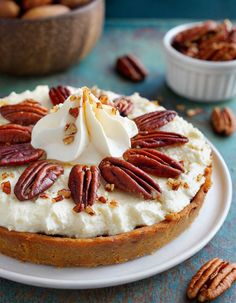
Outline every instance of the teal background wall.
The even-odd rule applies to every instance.
[[[107,17],[118,18],[185,18],[208,19],[222,19],[226,18],[235,19],[236,17],[236,0],[106,0],[107,11],[106,12]]]

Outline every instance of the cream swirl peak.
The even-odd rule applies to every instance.
[[[36,148],[40,148],[46,151],[48,159],[53,159],[69,163],[97,164],[106,156],[120,157],[131,145],[130,139],[138,133],[138,129],[133,121],[125,117],[120,116],[119,112],[112,106],[103,104],[94,96],[87,87],[79,89],[62,104],[53,109],[50,114],[41,119],[34,127],[32,133],[32,145]]]

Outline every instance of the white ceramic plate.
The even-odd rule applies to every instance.
[[[232,183],[228,169],[222,157],[213,146],[213,186],[209,192],[198,217],[188,230],[187,230],[176,239],[152,255],[122,264],[95,268],[72,268],[60,269],[48,266],[36,265],[20,262],[14,259],[0,255],[0,276],[7,279],[31,285],[56,288],[81,289],[105,287],[117,285],[135,281],[146,278],[164,271],[182,262],[193,255],[205,246],[213,237],[221,227],[226,217],[230,207],[232,196]]]

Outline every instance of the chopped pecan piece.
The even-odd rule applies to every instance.
[[[27,126],[36,124],[40,119],[48,113],[48,109],[42,106],[37,102],[31,99],[28,99],[20,103],[12,105],[4,105],[0,107],[0,112],[3,117],[13,123],[22,125]]]
[[[14,124],[8,123],[10,124],[1,125],[0,128],[0,144],[7,144],[5,143],[12,144],[23,143],[30,142],[31,138],[31,127],[18,125],[19,124]]]
[[[184,144],[188,142],[188,138],[179,134],[171,132],[157,131],[153,130],[155,131],[140,131],[136,136],[131,139],[131,146],[134,148],[154,148],[166,146],[170,145],[183,144]]]
[[[144,148],[140,149],[130,149],[125,152],[123,156],[125,160],[134,165],[138,167],[146,172],[154,175],[159,177],[174,178],[178,177],[184,170],[183,166],[179,163],[173,159],[166,155],[154,149]]]
[[[0,166],[17,166],[27,164],[33,161],[35,161],[39,159],[43,155],[44,151],[40,149],[34,149],[30,143],[21,143],[23,144],[18,144],[10,145],[0,146]]]
[[[145,114],[138,117],[134,119],[135,122],[140,132],[141,131],[146,131],[155,130],[163,126],[174,119],[177,114],[175,111],[167,110],[162,110],[160,111],[156,111]]]
[[[159,197],[161,192],[159,185],[147,174],[142,170],[128,162],[121,159],[116,158],[112,157],[107,157],[101,161],[99,167],[103,178],[110,184],[114,184],[116,189],[117,188],[123,191],[132,193],[137,195],[145,199],[154,199]]]
[[[138,82],[144,80],[148,74],[147,70],[139,60],[138,58],[133,55],[129,54],[127,55],[125,55],[117,59],[116,66],[117,71],[123,76],[128,79],[134,82]]]
[[[100,174],[99,169],[95,166],[90,167],[77,164],[73,167],[70,173],[68,182],[68,186],[71,192],[72,199],[73,199],[76,205],[73,210],[76,212],[80,212],[84,210],[88,206],[90,206],[94,204],[96,197],[97,191],[100,185]]]
[[[211,116],[211,120],[213,128],[215,132],[221,135],[229,136],[230,135],[235,131],[236,127],[236,118],[233,112],[228,108],[227,107],[222,109],[218,107],[216,107],[212,112]]]
[[[61,85],[59,86],[50,88],[49,94],[52,104],[55,105],[62,103],[69,97],[71,93],[69,89],[65,86],[61,86]]]
[[[75,108],[70,108],[69,110],[69,114],[75,118],[77,118],[79,114],[79,108],[77,107],[73,107]]]
[[[11,183],[8,181],[3,182],[1,184],[1,188],[4,193],[9,195],[11,192]]]
[[[218,258],[214,258],[203,265],[197,273],[193,277],[188,287],[187,291],[187,295],[189,299],[193,299],[197,298],[199,302],[204,302],[216,299],[220,295],[229,288],[236,279],[236,263],[230,263]]]
[[[58,191],[58,196],[62,196],[67,199],[69,199],[71,197],[71,193],[69,189],[62,189]]]
[[[14,188],[14,192],[16,197],[21,201],[30,200],[36,197],[42,193],[53,185],[57,179],[64,171],[63,167],[56,163],[53,163],[43,160],[37,161],[27,167],[19,178]]]
[[[134,106],[131,100],[127,97],[119,97],[121,98],[117,98],[114,100],[114,104],[115,108],[117,108],[120,113],[121,116],[128,116],[132,111]]]

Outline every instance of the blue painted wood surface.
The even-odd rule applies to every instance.
[[[211,242],[197,254],[182,264],[166,272],[148,279],[122,286],[93,290],[61,290],[45,289],[27,286],[5,280],[0,278],[0,303],[17,302],[53,302],[110,303],[134,303],[181,303],[188,302],[185,296],[185,289],[190,278],[205,261],[213,257],[218,256],[236,262],[236,238],[235,233],[236,211],[236,135],[229,138],[222,138],[215,135],[212,131],[209,121],[210,111],[214,105],[192,103],[176,95],[168,89],[165,83],[164,68],[164,59],[161,40],[165,32],[170,28],[186,21],[180,20],[169,20],[165,21],[155,20],[138,20],[134,21],[126,20],[107,21],[103,37],[89,56],[80,64],[63,73],[41,78],[19,78],[0,76],[0,95],[4,96],[13,90],[20,91],[33,88],[39,84],[47,84],[51,85],[62,84],[68,84],[77,86],[86,85],[90,86],[96,84],[105,89],[110,89],[125,94],[130,94],[136,90],[144,96],[153,99],[160,99],[166,108],[175,108],[176,104],[184,103],[188,108],[203,107],[204,113],[189,120],[205,134],[221,152],[229,167],[233,181],[234,195],[231,209],[226,221],[221,229]],[[140,57],[149,70],[150,74],[146,81],[137,85],[124,80],[114,73],[114,63],[117,56],[128,52],[135,53]],[[214,303],[236,303],[236,282],[235,285]],[[236,99],[219,104],[223,106],[230,106],[236,114]]]
[[[175,0],[112,0],[106,0],[106,13],[107,17],[112,18],[182,18],[215,19],[236,18],[235,0],[183,0],[179,1]]]

